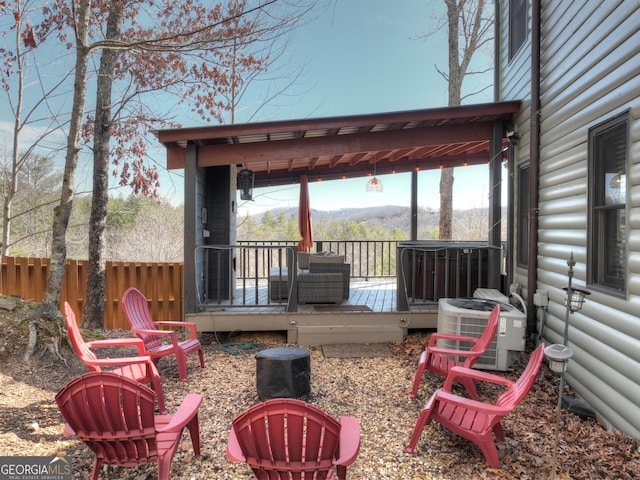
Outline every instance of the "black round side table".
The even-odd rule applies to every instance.
[[[260,351],[256,355],[256,377],[257,393],[261,400],[273,398],[299,398],[306,397],[310,392],[310,352],[304,348],[292,347],[278,347]]]

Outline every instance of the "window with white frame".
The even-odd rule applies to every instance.
[[[624,293],[626,286],[627,237],[626,233],[627,211],[627,197],[626,193],[629,121],[627,112],[591,129],[589,133],[589,170],[591,177],[589,184],[589,245],[590,249],[588,271],[589,281],[592,285]]]

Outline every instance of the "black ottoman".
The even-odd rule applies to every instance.
[[[308,350],[302,348],[288,347],[279,347],[261,351],[256,354],[256,377],[257,393],[261,400],[273,398],[299,398],[307,396],[310,392],[310,354]]]

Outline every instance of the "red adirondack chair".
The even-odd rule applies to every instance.
[[[97,480],[103,464],[132,467],[150,463],[158,463],[158,480],[169,480],[171,464],[185,427],[189,430],[194,453],[200,456],[200,442],[198,412],[203,397],[198,394],[187,394],[175,415],[154,415],[154,392],[146,386],[127,378],[108,372],[89,372],[72,380],[57,393],[55,399],[66,422],[66,434],[78,436],[96,455],[91,476],[92,480]]]
[[[165,414],[165,406],[163,390],[159,374],[151,358],[145,354],[145,349],[142,340],[138,338],[123,338],[85,341],[78,326],[75,314],[69,304],[65,302],[64,307],[65,311],[66,327],[70,341],[76,353],[89,370],[99,372],[105,367],[112,373],[120,375],[138,382],[149,384],[156,393],[160,413]],[[98,358],[91,348],[116,347],[125,347],[128,346],[136,346],[141,356],[136,356],[105,358]]]
[[[195,323],[178,321],[153,321],[149,309],[146,297],[138,289],[130,288],[125,291],[122,300],[122,308],[131,326],[132,331],[144,342],[146,353],[156,363],[162,356],[175,355],[180,378],[183,382],[187,380],[187,355],[194,352],[198,352],[201,368],[204,368],[204,356],[202,347],[196,332]],[[176,329],[187,329],[190,338],[179,342]],[[168,327],[172,329],[161,329],[157,327]],[[163,343],[163,338],[169,340]]]
[[[428,346],[420,356],[410,396],[412,400],[416,398],[425,369],[433,372],[445,378],[450,369],[456,366],[471,368],[485,352],[494,338],[500,317],[500,306],[496,305],[490,314],[481,337],[474,337],[454,334],[440,333],[434,333],[430,337]],[[473,344],[471,348],[466,350],[449,349],[437,347],[436,342],[440,339],[468,342]],[[473,400],[478,398],[474,380],[463,376],[460,380]],[[458,357],[463,357],[464,361],[455,360]]]
[[[334,470],[338,479],[342,480],[346,479],[346,470],[355,460],[359,452],[360,440],[360,424],[356,418],[342,416],[339,421],[317,407],[296,399],[280,398],[266,401],[253,406],[233,420],[227,447],[227,459],[232,462],[246,462],[252,469],[256,479],[300,479],[329,480],[334,478]]]
[[[454,367],[450,370],[443,388],[436,391],[421,411],[406,452],[413,453],[424,427],[434,420],[453,432],[473,442],[479,446],[489,465],[493,468],[500,468],[498,453],[492,434],[500,441],[505,441],[504,433],[500,421],[520,403],[532,387],[544,357],[544,344],[540,344],[532,354],[526,367],[518,380],[514,382],[494,374],[462,367]],[[462,378],[472,378],[504,386],[507,390],[495,400],[494,404],[486,403],[452,394],[451,390],[453,382]]]

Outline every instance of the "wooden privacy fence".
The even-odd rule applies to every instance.
[[[130,329],[121,307],[121,298],[125,290],[130,287],[136,287],[148,297],[151,312],[154,320],[182,320],[183,304],[183,263],[155,263],[107,262],[105,276],[105,310],[103,322],[104,329]],[[50,262],[49,258],[3,257],[0,274],[0,294],[18,296],[23,299],[39,302],[44,298]],[[64,301],[68,301],[79,319],[85,303],[85,289],[87,281],[88,260],[66,260],[60,302],[61,312]]]

